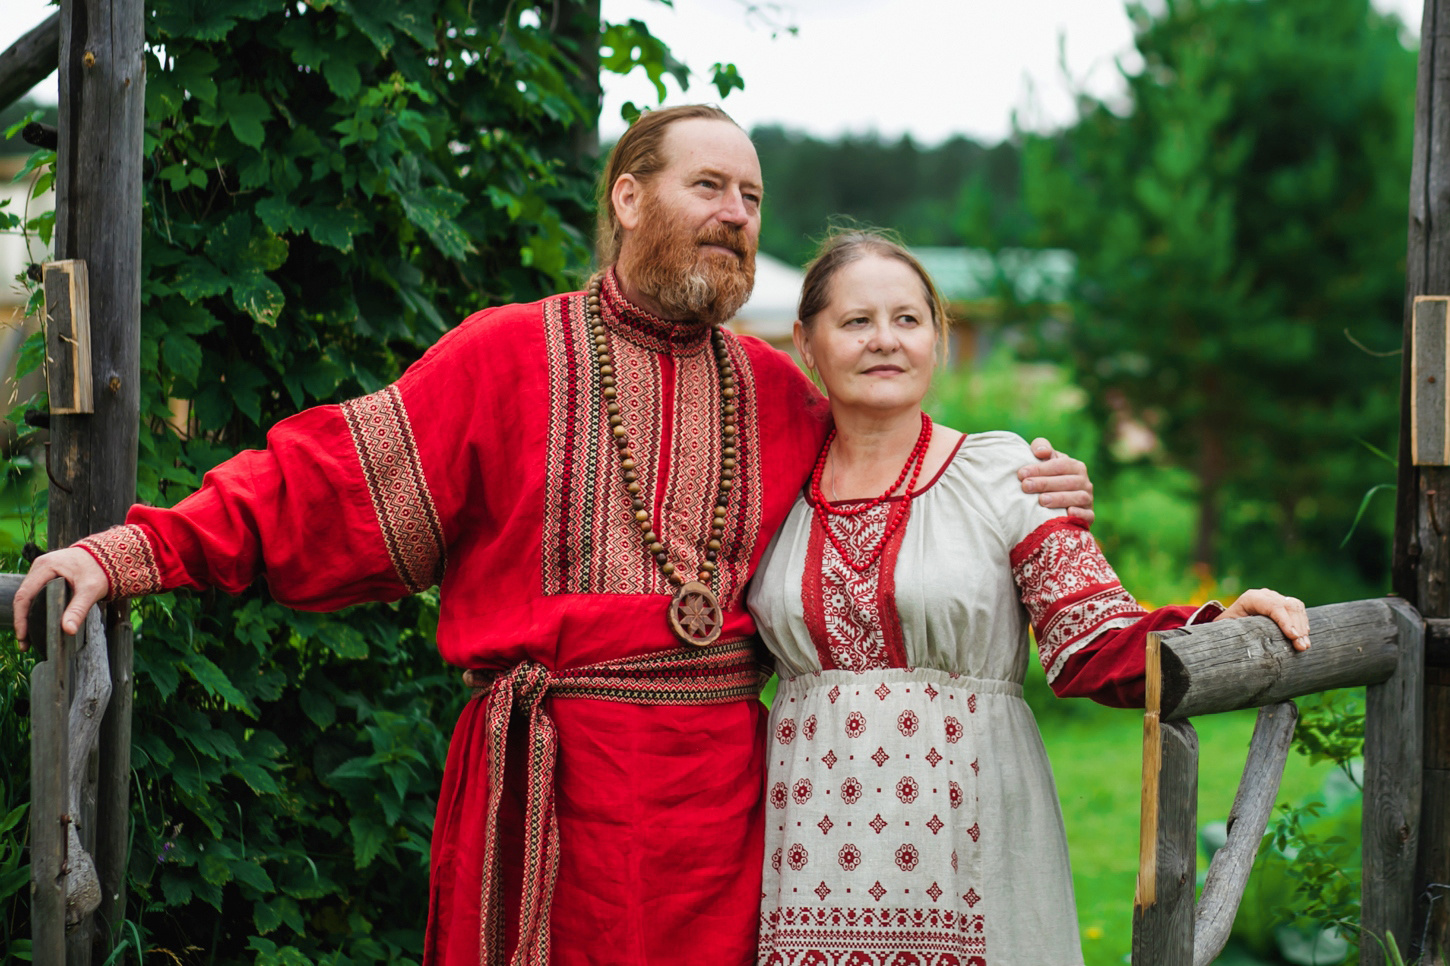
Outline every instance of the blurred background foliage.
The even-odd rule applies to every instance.
[[[1397,23],[1362,0],[1170,0],[1131,7],[1143,68],[1127,72],[1127,97],[1106,104],[1082,97],[1077,124],[988,146],[961,137],[933,147],[860,135],[832,143],[777,127],[754,131],[768,188],[761,249],[800,265],[833,215],[894,227],[913,245],[1067,249],[1077,268],[1065,298],[1025,303],[1011,285],[996,286],[973,361],[938,377],[932,412],[953,426],[1043,435],[1089,462],[1097,488],[1097,535],[1129,588],[1149,603],[1197,602],[1264,583],[1318,604],[1387,592],[1392,501],[1365,496],[1394,477],[1396,404],[1415,57]],[[599,70],[692,77],[642,22],[599,24],[588,3],[427,0],[403,11],[380,0],[311,0],[304,4],[157,1],[149,18],[141,499],[166,504],[191,491],[204,472],[298,408],[370,392],[472,309],[573,287],[588,266]],[[171,594],[138,605],[133,859],[127,922],[109,924],[120,941],[176,964],[416,962],[427,895],[427,842],[448,732],[465,693],[432,648],[433,597],[321,616],[283,610],[259,587],[240,598]],[[1339,962],[1353,951],[1324,927],[1355,916],[1359,695],[1346,692],[1308,703],[1281,798],[1286,805],[1224,962]],[[1130,935],[1141,726],[1137,716],[1053,699],[1038,674],[1027,689],[1054,760],[1070,833],[1087,963],[1121,963]],[[0,647],[0,944],[25,957],[25,660]],[[1202,721],[1204,860],[1233,793],[1252,716]],[[44,545],[44,509],[32,435],[7,460],[1,549],[14,571],[25,540]],[[685,100],[724,98],[742,79],[725,63]],[[2,227],[48,237],[44,217],[25,227],[14,217]]]

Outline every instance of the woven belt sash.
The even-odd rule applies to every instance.
[[[488,797],[480,924],[483,966],[505,966],[506,954],[502,867],[498,843],[500,807],[505,775],[507,732],[515,708],[528,719],[522,889],[517,946],[510,966],[549,966],[549,916],[558,869],[558,835],[553,783],[557,749],[557,731],[543,704],[545,696],[598,699],[632,704],[705,705],[728,703],[757,695],[762,675],[751,639],[701,648],[689,647],[555,672],[535,662],[524,662],[493,679],[488,691],[486,716]],[[479,679],[470,671],[469,682]]]

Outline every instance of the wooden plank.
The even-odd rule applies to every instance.
[[[89,413],[94,411],[91,363],[90,299],[87,266],[83,260],[46,262],[43,267],[47,361],[46,367],[50,412],[65,414]]]
[[[65,603],[67,590],[63,580],[50,582],[43,595],[46,600],[44,622],[48,659],[34,666],[31,675],[31,810],[30,819],[32,954],[35,966],[61,966],[65,961],[65,895],[66,891],[65,852],[67,837],[68,663],[68,637],[60,630],[59,617]]]
[[[1258,617],[1216,622],[1162,633],[1162,720],[1182,720],[1196,715],[1265,706],[1319,691],[1384,682],[1395,670],[1399,661],[1396,618],[1385,598],[1312,607],[1308,612],[1313,646],[1306,652],[1296,652],[1269,618]]]
[[[0,55],[0,109],[10,106],[56,70],[58,59],[58,46],[60,30],[60,15],[56,13],[22,36]]]
[[[1212,858],[1195,916],[1193,966],[1208,966],[1215,961],[1227,942],[1270,816],[1274,807],[1298,716],[1297,708],[1291,701],[1260,709],[1252,737],[1243,775],[1227,820],[1228,839]]]
[[[1426,955],[1426,962],[1442,966],[1447,960],[1431,958],[1430,952],[1441,948],[1450,955],[1450,948],[1438,939],[1450,932],[1450,877],[1441,873],[1450,867],[1450,810],[1443,804],[1450,801],[1450,714],[1450,668],[1425,668],[1423,693],[1424,699],[1423,757],[1419,839],[1415,867],[1414,902],[1415,906],[1410,949],[1412,955]]]
[[[1450,299],[1444,296],[1416,296],[1412,311],[1411,410],[1412,460],[1416,466],[1442,466],[1450,464],[1450,394],[1447,390],[1447,343],[1450,339],[1450,329],[1447,325],[1447,312],[1450,308]]]
[[[99,915],[104,922],[119,923],[125,918],[125,877],[131,839],[131,818],[127,795],[120,791],[130,788],[134,634],[127,602],[122,601],[107,608],[111,622],[107,635],[108,653],[112,692],[101,735],[99,789],[100,793],[96,823],[98,841],[94,854],[103,892]]]
[[[1192,725],[1185,720],[1157,724],[1155,793],[1152,800],[1152,889],[1144,889],[1140,874],[1140,886],[1134,909],[1132,955],[1133,966],[1193,966],[1194,908],[1197,844],[1198,741]],[[1150,782],[1150,776],[1144,772],[1145,799]],[[1151,757],[1145,746],[1145,765]]]
[[[1361,925],[1366,932],[1384,942],[1392,934],[1402,957],[1407,955],[1412,937],[1414,901],[1414,874],[1420,831],[1423,755],[1423,623],[1416,611],[1401,599],[1389,600],[1397,621],[1399,664],[1388,680],[1368,687],[1365,720],[1362,837],[1363,848],[1362,903]],[[1382,945],[1366,937],[1361,944],[1361,966],[1379,966],[1389,963]]]

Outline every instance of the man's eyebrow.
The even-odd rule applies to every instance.
[[[730,176],[723,170],[707,165],[702,166],[692,170],[689,174],[690,181],[705,176],[723,180],[730,180]],[[741,187],[763,195],[763,186],[752,180],[741,180]]]

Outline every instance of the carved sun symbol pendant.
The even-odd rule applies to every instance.
[[[690,581],[680,587],[671,601],[668,612],[673,631],[683,642],[696,646],[703,647],[714,643],[720,635],[723,623],[723,617],[718,598],[709,587],[699,581]]]

